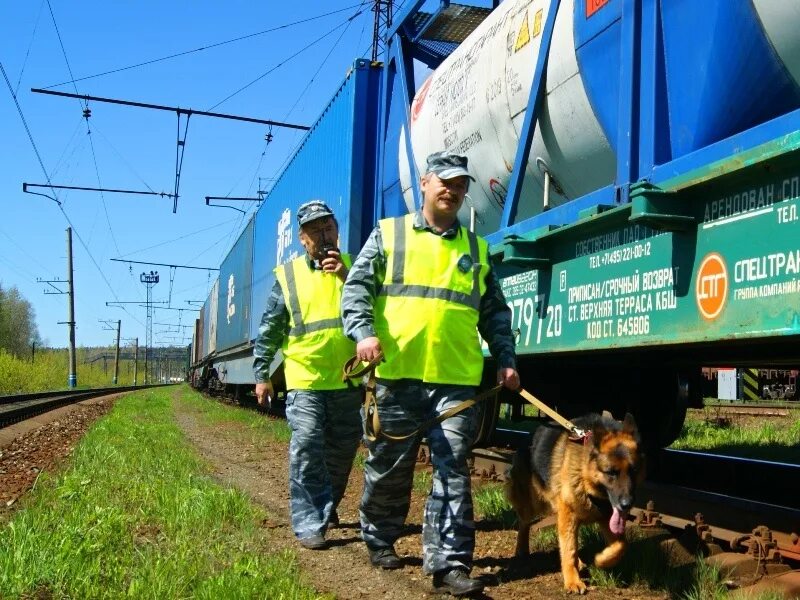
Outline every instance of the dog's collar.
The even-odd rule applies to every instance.
[[[588,430],[583,430],[579,428],[575,428],[571,433],[569,437],[570,441],[578,443],[585,446],[590,446],[593,440],[592,431]]]

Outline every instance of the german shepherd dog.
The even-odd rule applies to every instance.
[[[584,566],[577,554],[579,525],[587,523],[599,522],[608,546],[594,557],[595,565],[604,568],[612,567],[621,559],[626,547],[624,532],[628,512],[633,507],[635,486],[644,478],[644,459],[634,418],[627,413],[623,422],[615,421],[609,412],[604,412],[602,416],[593,413],[574,420],[576,426],[589,433],[581,442],[571,441],[569,432],[553,422],[536,430],[530,447],[516,452],[506,485],[506,495],[517,513],[519,523],[516,556],[528,556],[530,527],[535,518],[546,515],[549,507],[556,515],[561,567],[566,592],[586,593],[586,584],[580,579],[579,572]]]

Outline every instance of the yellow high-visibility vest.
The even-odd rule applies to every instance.
[[[487,242],[463,226],[456,238],[446,239],[425,230],[416,231],[413,227],[413,215],[379,221],[387,259],[386,276],[375,305],[375,328],[386,359],[376,368],[376,377],[388,379],[417,379],[429,383],[476,385],[480,383],[484,361],[477,329],[480,300],[486,289],[486,278],[489,271]]]
[[[287,389],[333,390],[346,388],[347,384],[342,381],[342,365],[355,354],[355,344],[345,336],[342,325],[340,303],[343,283],[337,275],[310,268],[303,256],[279,266],[275,270],[290,317],[290,330],[283,342],[284,369]],[[341,254],[342,262],[349,268],[353,262],[348,254]]]

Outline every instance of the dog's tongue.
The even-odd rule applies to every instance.
[[[623,535],[625,530],[625,525],[627,513],[623,512],[616,508],[613,508],[613,513],[610,519],[609,525],[610,531],[616,535]]]

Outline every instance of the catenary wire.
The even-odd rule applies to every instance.
[[[76,94],[79,93],[74,80],[74,76],[71,67],[50,1],[46,0],[47,2],[51,17],[59,42],[64,59]],[[102,184],[91,134],[91,128],[89,124],[88,101],[82,103],[85,110],[84,116],[92,154],[95,171],[98,183],[98,187],[102,188]],[[115,247],[117,254],[120,252],[108,212],[107,204],[105,200],[104,193],[100,192],[102,206],[111,238]]]
[[[104,141],[123,163],[144,186],[151,192],[156,193],[153,187],[148,184],[112,143],[108,137],[100,130],[98,128],[96,123],[94,123],[92,131],[101,135]]]
[[[306,85],[292,106],[286,114],[284,120],[288,119],[289,115],[291,114],[310,87],[321,70],[346,33],[353,21],[349,20],[344,28],[322,61],[317,69],[311,77]],[[362,2],[362,8],[365,3],[366,2]]]
[[[116,258],[121,258],[128,257],[135,254],[173,243],[204,232],[220,227],[224,226],[236,220],[236,217],[216,224],[184,235],[179,237],[170,239],[166,241],[150,246],[129,252]]]
[[[40,167],[45,177],[48,184],[52,186],[52,183],[45,167],[40,153],[31,132],[17,97],[9,80],[5,68],[0,60],[0,70],[17,109],[19,115]],[[116,293],[97,262],[77,230],[72,223],[63,206],[57,202],[59,209],[81,244],[114,298],[116,302],[120,302]],[[145,325],[124,307],[121,308],[136,322],[143,326]],[[51,188],[55,197],[58,198],[55,189]]]
[[[332,29],[315,40],[311,42],[290,56],[286,58],[263,73],[256,78],[232,93],[211,107],[206,110],[211,111],[217,108],[221,105],[256,83],[286,63],[309,49],[327,37],[331,35],[340,28],[348,24],[363,11],[363,9],[358,11],[346,20],[340,23]]]
[[[72,147],[72,150],[69,155],[69,159],[75,154],[78,148],[78,144],[72,145],[79,131],[83,125],[83,116],[79,117],[75,128],[51,172],[51,177],[55,177],[62,165],[63,161],[66,165],[67,159],[67,153]]]
[[[22,67],[19,76],[17,84],[14,90],[17,94],[19,89],[27,63],[36,33],[45,1],[42,0],[40,4],[30,41],[28,45]]]
[[[224,99],[208,110],[212,110],[242,91],[243,91],[289,60],[295,57],[315,44],[321,41],[343,26],[345,26],[345,32],[357,17],[364,12],[366,2],[362,0],[358,6],[358,10],[345,21],[344,21],[293,55],[289,57],[260,76]],[[240,235],[243,222],[249,221],[251,211],[257,210],[257,205],[246,209],[239,217],[235,226],[231,228],[228,238],[218,262],[221,262],[229,250],[230,242],[234,235]],[[304,90],[289,112],[293,110],[297,103],[308,88],[311,82],[322,67],[344,34],[343,32],[333,46],[320,67]],[[289,155],[277,172],[281,172],[283,168],[288,162],[288,158],[293,156],[305,137],[304,135]]]
[[[281,25],[262,31],[246,35],[190,50],[185,51],[127,66],[114,69],[107,71],[62,82],[45,87],[42,89],[50,89],[71,83],[82,81],[141,67],[179,57],[211,49],[283,29],[302,24],[355,8],[359,4],[355,4],[347,7],[315,16]]]
[[[78,94],[78,90],[74,80],[71,67],[69,62],[57,23],[49,0],[46,0],[52,20],[62,52],[63,56],[65,60],[72,84],[76,95]],[[88,108],[88,101],[86,101],[83,108]]]

